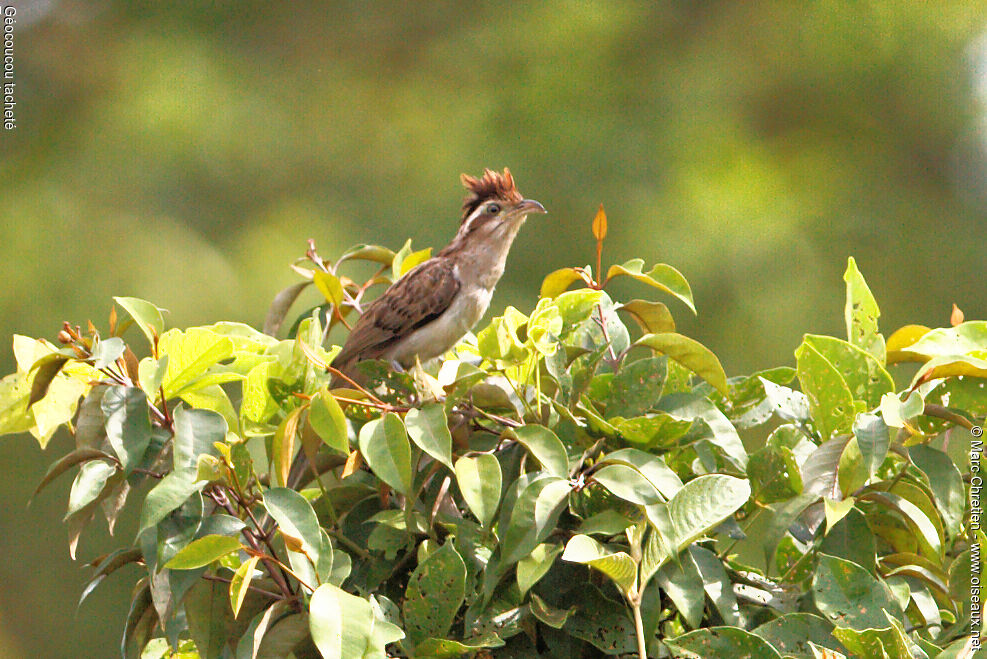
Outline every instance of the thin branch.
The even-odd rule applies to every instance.
[[[967,429],[972,430],[975,424],[965,417],[950,410],[944,406],[928,403],[924,406],[923,414],[927,416],[935,417],[950,421]]]
[[[275,593],[259,587],[251,585],[247,585],[248,589],[271,598],[279,600],[283,600],[286,598],[281,594]],[[229,584],[232,580],[216,575],[203,574],[201,577],[207,580],[221,582]],[[294,599],[296,596],[292,596]]]

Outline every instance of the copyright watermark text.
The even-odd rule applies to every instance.
[[[16,129],[15,102],[15,86],[14,26],[16,22],[17,9],[10,5],[4,5],[2,9],[2,20],[3,70],[2,81],[3,103],[3,126],[6,131]]]
[[[979,649],[983,618],[983,607],[981,574],[982,570],[980,551],[981,548],[975,532],[982,529],[982,519],[983,511],[981,501],[983,486],[983,478],[981,474],[983,450],[983,430],[981,426],[974,426],[971,430],[970,465],[971,469],[970,492],[970,516],[969,527],[971,540],[970,553],[970,582],[969,587],[972,649]]]

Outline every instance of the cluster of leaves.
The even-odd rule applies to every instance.
[[[362,245],[332,263],[310,251],[294,268],[306,278],[277,297],[263,333],[236,322],[165,331],[161,310],[142,299],[115,298],[129,319],[118,323],[114,306],[107,334],[65,325],[57,344],[15,336],[18,371],[0,381],[0,433],[32,432],[43,446],[60,425],[73,434],[76,448],[53,464],[38,488],[78,465],[66,515],[72,555],[84,528],[100,510],[111,528],[130,499],[141,507],[137,535],[128,545],[98,559],[83,599],[108,575],[127,565],[140,567],[121,645],[123,657],[317,657],[598,656],[807,658],[963,656],[972,624],[968,593],[973,558],[985,539],[967,523],[966,453],[973,425],[987,413],[987,322],[957,322],[947,328],[904,327],[885,340],[877,327],[878,306],[851,259],[847,272],[846,339],[808,334],[795,353],[796,365],[728,379],[713,352],[678,332],[667,306],[645,298],[618,303],[605,290],[611,279],[628,276],[695,309],[689,284],[672,266],[635,260],[601,271],[606,218],[601,209],[593,223],[598,267],[565,268],[544,278],[538,303],[529,315],[511,307],[444,357],[437,371],[391,372],[383,363],[363,363],[363,383],[329,390],[333,351],[323,348],[329,328],[347,321],[371,286],[390,283],[430,254]],[[326,300],[300,318],[284,341],[272,337],[302,289],[313,284]],[[361,260],[379,265],[362,284],[340,274],[342,263]],[[149,355],[140,360],[121,337],[134,324],[148,340]],[[900,362],[919,366],[901,392],[888,368]],[[624,320],[642,330],[636,340]]]

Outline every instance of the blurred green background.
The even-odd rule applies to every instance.
[[[258,325],[277,290],[298,280],[287,266],[313,237],[325,257],[358,242],[441,247],[457,228],[461,173],[510,165],[522,192],[543,202],[551,214],[529,221],[515,247],[491,309],[533,307],[541,277],[555,268],[594,260],[588,222],[602,201],[611,221],[604,259],[662,261],[676,265],[693,283],[700,317],[670,301],[682,329],[717,351],[730,375],[792,362],[802,332],[842,332],[843,268],[852,253],[881,303],[886,332],[909,321],[942,326],[954,301],[972,318],[984,317],[987,135],[987,10],[981,0],[934,3],[875,2],[548,2],[526,3],[206,2],[21,0],[15,30],[16,130],[0,133],[0,337],[7,346],[13,332],[54,339],[62,319],[105,325],[111,295],[143,296],[170,310],[171,325],[203,324],[226,318]],[[26,436],[0,439],[0,657],[115,657],[135,572],[114,574],[76,611],[86,571],[81,564],[133,538],[133,523],[121,522],[116,542],[96,526],[83,537],[78,565],[69,560],[61,518],[71,478],[63,478],[27,509],[27,499],[48,464],[70,444],[60,435],[44,453]],[[14,368],[9,348],[1,349],[4,373]],[[616,292],[644,296],[650,292],[629,286]]]

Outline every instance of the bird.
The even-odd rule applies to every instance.
[[[365,309],[331,364],[332,368],[358,383],[361,375],[355,370],[360,361],[385,360],[401,368],[411,367],[418,361],[424,363],[447,352],[478,322],[488,309],[494,289],[503,274],[508,254],[519,231],[529,215],[547,213],[542,203],[521,196],[508,167],[502,173],[487,168],[479,178],[462,173],[461,181],[466,188],[458,231],[450,243],[435,255],[407,272]],[[315,466],[310,467],[302,450],[292,464],[286,482],[289,487],[298,487]],[[347,386],[346,380],[335,373],[328,387]]]
[[[496,285],[504,272],[507,256],[520,229],[529,215],[547,212],[541,202],[521,197],[509,168],[501,173],[487,168],[479,178],[462,173],[461,180],[468,192],[463,203],[459,229],[451,242],[433,257],[416,266],[396,281],[364,311],[332,363],[332,367],[352,378],[358,377],[354,369],[359,362],[367,360],[384,360],[403,368],[413,366],[416,360],[424,363],[447,352],[475,325],[486,312]],[[330,386],[343,384],[337,375]]]

